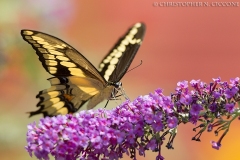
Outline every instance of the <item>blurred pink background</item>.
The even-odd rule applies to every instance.
[[[130,68],[136,66],[143,61],[141,66],[126,74],[122,80],[125,90],[130,98],[134,99],[139,95],[145,95],[160,87],[164,89],[164,94],[168,95],[175,90],[177,81],[199,79],[208,83],[219,76],[225,81],[235,77],[239,76],[240,42],[240,6],[234,7],[153,7],[153,1],[143,0],[94,1],[72,0],[65,1],[53,0],[28,0],[16,1],[0,0],[0,124],[0,159],[6,160],[11,159],[26,160],[31,159],[25,150],[27,125],[34,121],[38,122],[40,116],[29,118],[25,112],[35,110],[38,100],[34,97],[39,91],[49,87],[47,78],[52,77],[43,68],[31,46],[22,40],[20,33],[20,29],[32,29],[48,33],[60,38],[72,45],[96,66],[118,39],[133,24],[140,21],[146,23],[147,29],[143,43]],[[240,137],[236,137],[240,132],[239,121],[234,121],[228,134],[224,139],[221,149],[217,151],[211,148],[210,140],[219,140],[213,133],[204,133],[200,142],[190,141],[196,132],[192,132],[193,124],[179,125],[178,134],[174,143],[174,150],[168,150],[163,146],[163,156],[168,160],[196,160],[211,159],[223,160],[227,159],[236,160],[240,159],[239,147]],[[138,159],[155,159],[156,154],[148,151],[145,157],[138,157]],[[107,108],[116,106],[114,101]],[[125,155],[124,159],[130,159]],[[207,2],[211,5],[211,1]]]

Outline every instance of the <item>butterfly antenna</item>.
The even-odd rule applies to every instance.
[[[140,63],[140,64],[131,69],[127,71],[127,73],[138,67],[142,65],[142,59]]]

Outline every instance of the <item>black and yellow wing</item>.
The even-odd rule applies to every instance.
[[[51,84],[51,88],[40,91],[37,97],[41,101],[36,105],[41,108],[34,112],[30,112],[30,116],[37,114],[42,113],[46,116],[50,116],[58,114],[62,114],[73,113],[77,111],[82,105],[93,97],[106,92],[110,87],[107,86],[107,81],[102,77],[98,71],[84,56],[71,46],[65,42],[53,36],[38,31],[28,30],[22,30],[21,34],[24,40],[31,44],[34,49],[39,57],[39,59],[42,63],[43,67],[51,74],[55,77],[49,79]],[[100,97],[101,99],[94,98],[90,103],[88,108],[92,108],[104,98]]]
[[[34,49],[39,57],[39,59],[42,63],[43,67],[47,70],[46,71],[55,76],[58,77],[76,76],[81,77],[89,77],[100,80],[102,83],[106,83],[106,80],[100,75],[98,71],[84,56],[71,46],[65,42],[55,37],[48,34],[37,31],[29,30],[23,30],[22,29],[21,34],[24,40],[31,44]]]
[[[115,83],[120,81],[120,79],[124,76],[131,64],[141,44],[144,37],[146,27],[145,27],[144,23],[137,23],[130,28],[129,28],[127,32],[121,37],[105,57],[104,57],[99,66],[99,70],[101,74],[107,81]]]

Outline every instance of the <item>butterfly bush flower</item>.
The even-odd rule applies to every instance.
[[[230,80],[230,83],[222,82],[220,78],[213,79],[212,83],[207,84],[198,80],[192,80],[189,86],[188,81],[178,82],[175,92],[169,96],[165,96],[162,89],[158,89],[148,95],[140,96],[133,101],[126,101],[119,106],[111,110],[100,109],[96,110],[82,111],[74,115],[61,115],[54,117],[50,117],[42,118],[37,126],[35,122],[28,125],[27,140],[27,144],[26,149],[30,155],[34,154],[39,159],[49,160],[49,155],[53,156],[57,159],[62,159],[71,160],[75,159],[84,160],[95,160],[120,159],[125,154],[129,155],[132,159],[136,159],[136,155],[145,156],[145,151],[150,150],[158,153],[156,160],[163,160],[161,149],[164,143],[168,149],[173,149],[173,143],[177,133],[177,127],[182,123],[191,123],[195,125],[194,131],[199,130],[192,140],[199,141],[202,134],[206,129],[210,133],[213,129],[216,136],[222,131],[223,132],[217,142],[213,141],[210,142],[213,148],[218,150],[220,149],[222,140],[227,133],[229,129],[231,122],[240,115],[240,111],[236,104],[240,102],[239,81],[239,77]],[[170,138],[164,138],[168,135]],[[165,139],[169,139],[165,143]]]

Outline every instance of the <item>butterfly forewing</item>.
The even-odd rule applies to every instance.
[[[101,76],[96,68],[81,54],[75,49],[71,46],[65,42],[53,36],[38,31],[28,30],[22,30],[21,33],[23,39],[32,45],[39,57],[39,59],[42,63],[43,67],[51,74],[55,76],[61,76],[65,77],[69,76],[90,77],[96,79],[97,79],[103,83],[106,83],[105,79]]]
[[[124,75],[128,69],[140,46],[142,42],[144,36],[145,30],[145,25],[142,23],[137,23],[127,31],[125,35],[120,38],[114,46],[104,58],[101,62],[99,66],[99,70],[101,74],[107,81],[114,82],[114,83],[120,81],[120,80]]]

